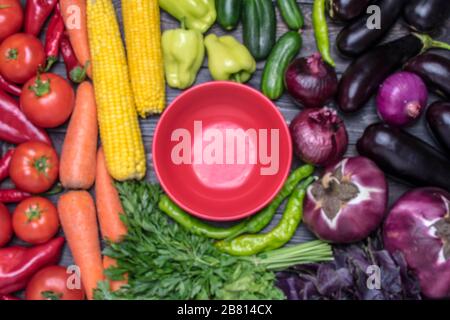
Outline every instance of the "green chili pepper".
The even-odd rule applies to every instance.
[[[293,172],[289,177],[285,183],[282,189],[271,203],[264,209],[250,219],[246,221],[246,225],[245,228],[240,229],[233,234],[230,235],[226,240],[228,241],[241,235],[245,233],[250,233],[254,234],[259,232],[265,228],[270,222],[273,218],[278,208],[283,202],[287,197],[289,197],[294,190],[297,185],[304,179],[312,175],[314,171],[314,167],[311,165],[304,165]]]
[[[174,203],[170,198],[165,195],[161,196],[159,203],[159,209],[185,228],[197,235],[219,240],[226,239],[231,239],[244,233],[257,233],[266,227],[270,222],[281,204],[293,191],[300,181],[311,175],[314,171],[314,167],[310,165],[306,165],[297,169],[291,174],[280,192],[270,204],[258,214],[231,227],[227,228],[212,226],[188,214]]]
[[[271,231],[265,234],[249,235],[243,235],[231,241],[220,241],[215,244],[216,247],[223,252],[236,256],[248,256],[279,248],[286,244],[293,236],[303,216],[303,204],[307,187],[315,180],[312,176],[299,185],[291,195],[280,223]]]
[[[328,27],[326,19],[326,0],[314,0],[313,9],[313,24],[316,42],[318,48],[324,60],[333,67],[337,66],[331,56],[329,38],[329,34]]]
[[[238,232],[246,226],[243,223],[237,224],[229,228],[218,227],[205,223],[200,220],[195,218],[188,214],[182,209],[178,206],[169,198],[165,195],[162,195],[159,202],[159,208],[170,217],[185,228],[189,230],[194,234],[218,240],[227,238],[230,234]]]

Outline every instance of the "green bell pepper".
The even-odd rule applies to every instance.
[[[198,30],[176,29],[165,31],[162,36],[162,46],[164,61],[164,65],[166,80],[169,86],[173,88],[185,89],[191,86],[195,81],[198,72],[201,67],[205,54],[205,50],[203,40],[203,36]]]
[[[248,81],[256,70],[256,62],[246,47],[235,39],[233,36],[224,36],[220,38],[213,34],[209,34],[205,39],[205,45],[208,53],[209,67],[210,72],[214,80],[230,80],[243,83]]]
[[[199,32],[204,33],[214,24],[217,15],[215,5],[215,0],[159,0],[160,7],[181,22],[184,20],[187,28],[199,31]]]

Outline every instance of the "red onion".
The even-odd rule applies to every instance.
[[[394,126],[404,126],[410,124],[415,120],[420,117],[426,105],[428,97],[427,87],[420,77],[410,72],[398,72],[387,78],[381,86],[376,100],[379,115],[387,124]]]
[[[307,163],[324,166],[334,163],[342,158],[347,149],[348,143],[348,137],[345,125],[341,118],[337,115],[336,111],[325,107],[325,108],[306,109],[300,113],[293,121],[290,126],[290,130],[294,145],[294,151],[300,159]]]
[[[319,53],[316,53],[307,58],[300,58],[293,61],[288,68],[285,75],[285,82],[287,90],[294,99],[305,107],[308,108],[315,108],[324,106],[327,102],[333,98],[337,91],[338,85],[338,81],[336,73],[334,69],[323,61]]]
[[[406,193],[393,206],[386,220],[384,227],[384,246],[392,253],[399,251],[403,253],[409,266],[418,276],[423,294],[430,298],[450,298],[450,194],[442,189],[434,188],[419,188]]]
[[[307,196],[304,209],[304,222],[318,237],[324,240],[336,243],[349,243],[359,241],[365,238],[381,224],[386,211],[388,198],[387,183],[384,173],[379,169],[375,163],[365,157],[354,157],[345,159],[339,163],[326,169],[322,178],[310,186],[307,191]]]

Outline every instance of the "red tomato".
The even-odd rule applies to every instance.
[[[0,247],[4,246],[9,242],[12,237],[13,231],[12,225],[11,216],[6,206],[2,203],[0,203]]]
[[[23,15],[23,11],[19,0],[0,0],[0,43],[6,38],[20,31],[23,21],[24,16]]]
[[[17,147],[12,157],[9,171],[12,182],[21,190],[31,193],[42,193],[49,190],[57,180],[59,169],[59,161],[55,150],[50,146],[42,142],[31,141],[22,144]]]
[[[58,214],[55,206],[47,199],[40,197],[32,197],[21,202],[14,211],[12,221],[15,234],[23,241],[33,244],[41,244],[50,240],[58,232],[59,226]]]
[[[25,295],[27,300],[84,300],[84,293],[80,283],[79,279],[71,279],[78,275],[74,274],[68,273],[65,267],[59,266],[50,266],[40,270],[40,271],[35,274],[27,285]],[[76,288],[79,283],[80,288]]]
[[[19,33],[6,38],[0,45],[0,73],[8,80],[16,83],[23,84],[31,78],[36,75],[39,67],[44,65],[45,61],[45,53],[43,45],[36,37],[27,34]]]
[[[54,128],[64,123],[70,116],[73,110],[75,99],[75,95],[72,87],[66,80],[56,74],[46,73],[31,79],[25,84],[20,99],[21,108],[29,120],[36,125],[45,128]]]

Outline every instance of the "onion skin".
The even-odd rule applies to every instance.
[[[450,297],[450,259],[446,259],[442,254],[443,246],[443,242],[440,237],[436,236],[435,221],[443,219],[449,216],[449,210],[448,203],[450,200],[450,194],[442,189],[434,188],[420,188],[411,191],[402,196],[393,206],[384,224],[383,236],[385,248],[392,253],[399,251],[403,253],[409,266],[418,276],[421,286],[422,293],[428,297],[437,299]]]
[[[295,100],[306,108],[318,108],[323,106],[333,98],[337,92],[338,84],[337,75],[334,68],[325,63],[322,59],[319,53],[316,53],[307,58],[298,58],[291,63],[286,71],[285,78],[286,89]]]
[[[444,148],[448,155],[450,155],[450,102],[434,102],[428,109],[426,115],[428,125],[434,136],[438,141]]]
[[[337,115],[336,111],[328,108],[315,108],[313,109],[306,109],[300,113],[292,122],[290,126],[290,130],[294,146],[294,150],[297,156],[304,162],[321,166],[332,164],[340,160],[346,152],[348,145],[348,135],[344,123],[341,118]]]
[[[368,159],[363,157],[354,157],[345,159],[339,163],[326,169],[323,177],[308,188],[307,193],[304,210],[304,221],[306,225],[316,236],[323,240],[338,243],[350,243],[359,241],[365,238],[381,224],[386,212],[388,197],[388,188],[386,179],[383,172],[377,167],[375,163]],[[334,218],[330,219],[324,210],[322,204],[321,199],[316,199],[313,194],[314,188],[319,184],[323,183],[326,176],[331,174],[340,168],[342,173],[343,181],[347,181],[357,186],[359,191],[357,197],[352,199],[348,202],[341,204],[341,208]]]
[[[409,125],[419,118],[426,106],[428,95],[427,87],[420,77],[413,73],[407,72],[398,72],[387,78],[380,87],[376,102],[379,115],[387,124],[399,127]]]

